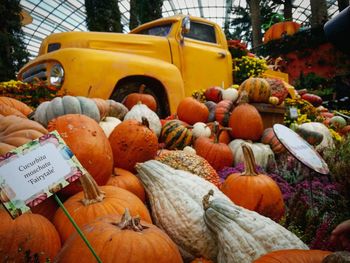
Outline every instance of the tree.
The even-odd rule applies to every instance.
[[[5,81],[16,78],[16,73],[28,60],[29,53],[26,50],[25,45],[23,39],[24,34],[21,27],[21,18],[20,14],[21,10],[19,0],[1,0],[0,3],[0,81]]]
[[[247,0],[247,3],[249,7],[251,16],[252,32],[252,40],[253,48],[255,48],[262,44],[261,27],[262,23],[261,22],[260,1],[261,0]]]
[[[239,39],[244,42],[252,44],[252,27],[250,11],[248,9],[241,6],[234,6],[232,13],[234,14],[234,18],[230,22],[231,27],[233,27],[233,32],[226,35],[230,39]],[[265,26],[269,24],[273,18],[274,15],[276,15],[276,10],[278,5],[275,1],[264,0],[260,1],[261,23],[261,27],[266,31]]]
[[[90,31],[115,32],[122,32],[121,15],[118,4],[118,0],[85,0],[86,16],[86,20],[87,26]]]
[[[130,30],[136,27],[141,24],[147,23],[148,22],[162,17],[162,12],[163,0],[130,0],[130,22],[129,24]]]
[[[310,0],[311,10],[311,27],[313,28],[323,26],[323,25],[327,20],[328,19],[327,8],[326,0]]]

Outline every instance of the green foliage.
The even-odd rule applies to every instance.
[[[162,17],[162,12],[163,0],[131,0],[130,3],[130,29],[132,29],[138,26],[139,25],[152,21]]]
[[[328,79],[320,76],[313,72],[309,73],[305,75],[301,71],[300,77],[294,81],[294,87],[298,90],[302,89],[306,89],[311,93],[322,97],[326,96],[331,95],[335,92],[334,85],[334,80],[332,79]]]
[[[227,30],[225,32],[228,39],[239,39],[244,42],[252,44],[252,32],[251,15],[249,9],[245,7],[239,6],[233,6],[232,13],[234,17],[230,23],[231,27],[233,27],[233,31],[232,33]],[[267,24],[271,21],[272,17],[277,14],[275,11],[278,5],[275,1],[265,0],[260,1],[261,15],[262,15],[261,20],[262,25]]]
[[[122,32],[121,15],[118,4],[119,1],[115,0],[116,1],[104,0],[85,0],[86,16],[86,21],[89,31],[110,32]]]
[[[21,101],[31,107],[35,108],[41,103],[45,101],[51,100],[56,97],[58,92],[60,89],[59,87],[55,87],[50,85],[45,81],[36,80],[32,83],[26,83],[19,81],[13,80],[5,82],[0,82],[0,96],[10,97]]]
[[[323,154],[324,159],[328,165],[332,179],[337,182],[341,185],[346,189],[350,189],[350,173],[349,175],[350,167],[350,134],[341,141],[336,143],[335,148],[327,148]],[[347,192],[348,197],[350,201],[350,193],[348,190]]]
[[[323,28],[320,27],[318,28],[301,29],[293,35],[287,35],[279,39],[272,40],[261,46],[255,50],[255,53],[261,56],[265,56],[276,57],[293,52],[300,50],[302,51],[308,49],[312,49],[317,47],[321,44],[327,42],[326,38],[323,31]]]
[[[28,53],[26,50],[23,39],[24,34],[21,28],[21,19],[20,15],[21,9],[19,0],[2,0],[0,6],[0,74],[0,81],[5,81],[11,79],[16,78],[16,73],[24,64],[28,62]]]

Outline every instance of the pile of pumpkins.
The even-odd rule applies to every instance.
[[[156,113],[157,106],[153,96],[143,93],[132,93],[121,103],[111,100],[69,96],[59,97],[41,104],[34,110],[16,99],[0,96],[0,156],[51,131],[57,131],[72,151],[88,173],[57,193],[64,201],[64,206],[81,229],[95,252],[95,257],[77,233],[68,218],[52,197],[33,207],[32,212],[24,214],[13,220],[4,209],[0,209],[0,258],[10,262],[36,261],[45,263],[47,259],[57,262],[96,262],[96,258],[104,262],[278,262],[291,258],[296,262],[319,262],[331,252],[310,250],[298,237],[277,223],[284,213],[284,205],[281,192],[276,183],[268,176],[257,172],[256,164],[266,167],[275,154],[285,151],[271,130],[264,130],[261,114],[247,101],[268,100],[269,89],[256,82],[248,86],[241,85],[240,90],[228,91],[215,101],[215,112],[208,105],[190,97],[183,99],[178,106],[176,115],[161,120]],[[217,173],[222,167],[231,166],[243,161],[246,168],[242,174],[232,174],[222,183]],[[1,202],[7,202],[6,193],[2,190],[0,196]]]

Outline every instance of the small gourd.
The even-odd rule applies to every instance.
[[[238,99],[238,94],[239,96],[238,90],[234,88],[226,88],[228,89],[223,89],[222,94],[222,99],[225,100],[230,100],[234,102]]]
[[[138,104],[134,105],[124,117],[124,121],[125,120],[133,119],[138,121],[141,122],[143,117],[147,119],[149,124],[149,128],[159,137],[162,127],[160,120],[157,114],[153,111],[146,105],[141,103],[136,103]]]
[[[234,157],[234,165],[244,162],[244,157],[241,145],[246,144],[250,146],[254,154],[254,157],[257,165],[261,166],[262,168],[266,169],[270,163],[275,161],[275,157],[274,153],[269,145],[261,143],[253,143],[252,141],[239,139],[236,139],[231,141],[228,145],[233,153]]]
[[[193,125],[192,131],[194,138],[197,138],[201,136],[206,137],[210,137],[211,133],[211,131],[210,127],[208,127],[206,123],[200,122],[198,122]]]
[[[104,119],[99,122],[99,125],[103,130],[107,137],[108,138],[110,134],[111,134],[115,127],[121,123],[121,120],[117,119],[119,118],[111,117],[105,117]]]

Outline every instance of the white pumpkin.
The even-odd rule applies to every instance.
[[[99,125],[103,130],[107,137],[111,134],[115,127],[121,123],[121,120],[117,118],[113,117],[106,117],[101,121],[100,120]]]
[[[269,163],[274,162],[275,162],[275,156],[270,146],[262,143],[253,143],[252,141],[239,139],[234,139],[236,140],[231,141],[228,145],[232,152],[234,156],[234,165],[244,162],[244,158],[242,149],[241,145],[244,143],[248,144],[251,147],[254,154],[256,164],[260,166],[264,169],[266,169]]]
[[[321,151],[326,148],[334,147],[334,144],[332,136],[329,130],[323,123],[315,122],[310,122],[308,123],[304,123],[299,126],[300,127],[310,131],[313,131],[321,133],[323,135],[323,139],[320,144],[315,147],[315,148],[317,151]]]
[[[140,103],[139,103],[135,105],[134,105],[129,112],[127,112],[124,118],[124,120],[133,119],[137,120],[141,122],[142,122],[142,117],[144,117],[148,120],[149,124],[149,128],[159,137],[161,130],[162,126],[160,120],[158,116],[155,112],[148,108],[148,106],[144,104]]]
[[[211,131],[210,127],[206,126],[208,125],[202,122],[198,122],[193,125],[192,133],[195,138],[201,137],[202,136],[206,137],[210,137],[211,133]]]
[[[230,239],[243,240],[255,240],[249,249],[258,251],[257,255],[263,254],[276,248],[306,248],[302,241],[290,232],[267,217],[262,216],[255,212],[237,206],[213,184],[198,176],[186,171],[174,169],[167,165],[155,160],[150,160],[143,163],[136,164],[137,176],[142,182],[147,192],[149,199],[154,223],[166,232],[170,237],[178,246],[185,260],[201,256],[216,261],[218,246],[228,245],[240,258],[247,253],[246,243],[234,242],[230,244],[220,244],[215,240],[215,236],[208,228],[204,219],[203,198],[211,189],[215,197],[225,200],[227,204],[236,210],[231,216],[237,216],[236,230],[226,234],[227,236],[231,235]],[[242,262],[252,262],[247,260]]]
[[[194,154],[195,156],[196,152],[196,151],[193,147],[189,146],[185,146],[183,149],[184,152],[190,154]]]
[[[234,88],[227,88],[222,91],[222,99],[225,100],[230,100],[234,102],[237,100],[238,96],[238,90]]]

